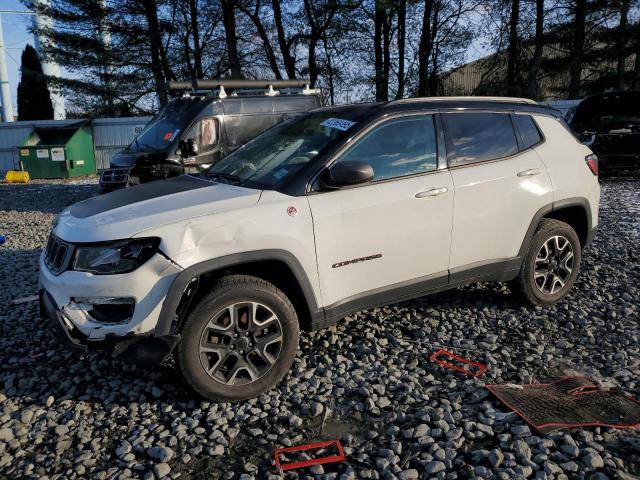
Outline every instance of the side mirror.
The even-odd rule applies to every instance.
[[[189,139],[180,141],[179,144],[180,151],[183,158],[195,156],[199,153],[199,148],[197,143],[194,139],[190,138]]]
[[[321,177],[320,184],[322,188],[326,188],[333,189],[345,186],[349,186],[367,183],[373,180],[374,176],[374,172],[372,166],[368,163],[360,161],[339,161],[327,170]]]

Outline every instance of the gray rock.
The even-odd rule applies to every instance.
[[[168,475],[171,471],[171,467],[166,463],[159,463],[154,465],[153,470],[154,473],[157,478],[160,479]]]
[[[594,453],[590,453],[582,458],[581,461],[584,465],[590,468],[600,468],[604,467],[604,461],[601,456],[597,453],[593,452]]]
[[[443,462],[439,461],[431,461],[433,462],[428,462],[425,466],[425,472],[429,474],[433,474],[441,472],[445,470],[446,470],[446,466]]]
[[[503,463],[504,459],[504,455],[501,450],[497,449],[495,449],[490,452],[489,456],[489,460],[492,466],[497,468],[498,467]]]

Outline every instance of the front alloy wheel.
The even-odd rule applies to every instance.
[[[211,400],[234,401],[255,397],[272,388],[289,370],[297,351],[299,332],[297,315],[289,299],[275,286],[259,278],[243,275],[230,275],[217,281],[208,295],[204,296],[188,316],[181,331],[181,337],[174,355],[177,367],[191,387],[199,394]]]
[[[256,302],[242,302],[228,305],[213,316],[203,331],[199,345],[200,359],[203,367],[212,379],[225,385],[242,385],[262,378],[276,362],[282,348],[283,336],[281,323],[276,314],[266,305]]]

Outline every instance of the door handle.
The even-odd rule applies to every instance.
[[[449,190],[448,189],[447,187],[441,187],[437,188],[434,188],[418,192],[414,195],[416,199],[417,198],[424,198],[437,196],[445,193]]]
[[[538,168],[533,168],[531,169],[525,170],[517,173],[518,178],[519,177],[524,177],[533,176],[537,175],[541,173],[541,170]]]

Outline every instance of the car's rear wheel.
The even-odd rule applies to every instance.
[[[254,397],[272,388],[289,370],[297,350],[299,333],[298,320],[294,309],[287,297],[273,285],[256,277],[240,275],[230,275],[219,280],[208,295],[203,298],[186,320],[176,352],[176,364],[186,380],[197,393],[212,400],[235,401]]]
[[[544,219],[540,224],[529,246],[518,276],[509,286],[513,289],[521,293],[526,300],[534,305],[545,306],[554,304],[561,300],[569,291],[573,285],[579,272],[581,257],[581,245],[576,233],[571,226],[561,221],[553,219]]]

